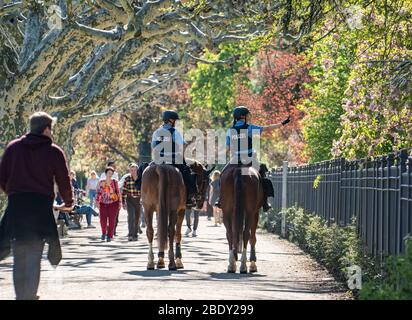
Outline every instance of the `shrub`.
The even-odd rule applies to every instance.
[[[357,232],[357,228],[355,219],[349,226],[341,227],[334,223],[328,225],[326,221],[321,217],[314,214],[309,214],[300,208],[291,207],[286,210],[287,238],[291,241],[299,245],[304,251],[308,253],[329,270],[338,280],[343,282],[347,279],[348,267],[354,265],[360,266],[362,270],[363,278],[368,280],[377,275],[376,269],[377,265],[375,260],[363,253],[363,248]],[[281,230],[281,221],[282,213],[271,210],[267,214],[263,213],[260,220],[260,226],[273,233],[280,234]]]
[[[341,283],[347,279],[348,267],[356,265],[362,269],[362,289],[359,296],[360,299],[412,299],[412,238],[406,239],[406,251],[404,255],[387,257],[383,264],[379,262],[374,258],[366,254],[358,233],[355,219],[347,226],[341,227],[334,223],[328,225],[324,219],[314,214],[305,213],[303,209],[293,207],[286,209],[287,238],[297,244],[331,272]],[[280,235],[282,213],[271,210],[266,214],[261,214],[260,226]],[[357,297],[359,292],[353,292]]]
[[[363,287],[360,293],[360,299],[372,299],[376,300],[381,299],[393,299],[412,300],[412,239],[410,238],[406,240],[406,247],[405,254],[400,256],[392,256],[387,258],[383,266],[383,272],[369,281],[364,282]]]

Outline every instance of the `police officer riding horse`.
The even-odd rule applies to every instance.
[[[231,165],[246,166],[257,165],[260,176],[261,175],[263,187],[264,195],[263,209],[266,213],[270,208],[270,204],[268,202],[267,198],[275,195],[271,181],[265,176],[268,171],[266,164],[260,164],[257,158],[257,154],[253,144],[253,136],[257,136],[260,138],[261,134],[281,127],[290,122],[290,117],[284,120],[280,123],[266,126],[260,126],[250,123],[252,116],[248,108],[244,106],[239,106],[233,109],[233,125],[228,129],[226,137],[226,144],[227,150],[230,154],[230,160],[227,165],[223,168],[222,173]],[[215,205],[221,207],[220,199],[218,199]]]
[[[176,127],[176,121],[180,118],[175,111],[170,110],[163,112],[163,125],[154,132],[152,140],[152,150],[153,162],[142,172],[141,193],[141,198],[144,209],[147,236],[149,244],[148,262],[147,269],[152,271],[156,264],[158,269],[165,268],[165,251],[168,247],[169,270],[183,269],[181,243],[181,230],[186,208],[195,205],[200,210],[205,200],[205,194],[209,181],[209,175],[211,170],[207,170],[200,162],[192,160],[188,166],[183,156],[185,143],[181,134]],[[153,212],[157,212],[158,260],[155,264],[153,249],[154,230],[153,225]],[[174,242],[177,246],[174,250]]]
[[[186,206],[191,207],[194,205],[193,200],[196,190],[195,179],[195,175],[192,173],[183,156],[185,143],[181,133],[175,128],[176,121],[180,119],[178,113],[173,110],[165,110],[162,116],[163,123],[161,127],[156,130],[153,134],[151,143],[153,152],[154,162],[159,163],[166,163],[174,166],[181,172],[187,192]]]

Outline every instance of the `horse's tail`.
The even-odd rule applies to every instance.
[[[235,229],[233,233],[239,235],[237,236],[238,242],[238,246],[237,250],[240,254],[242,252],[243,244],[243,235],[245,219],[245,212],[243,204],[242,175],[242,168],[237,168],[235,172],[234,183],[235,192],[234,193],[235,197],[234,201],[235,207],[235,221],[234,225]]]
[[[159,248],[164,247],[165,249],[167,248],[168,230],[169,205],[168,192],[167,194],[168,177],[168,173],[165,169],[160,166],[157,166],[156,171],[158,175],[159,179],[159,186],[158,184],[159,196],[158,229],[158,242]]]

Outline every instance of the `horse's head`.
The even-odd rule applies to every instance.
[[[196,206],[197,209],[201,209],[203,206],[206,196],[206,194],[210,180],[209,176],[212,171],[214,170],[215,166],[214,166],[210,169],[209,169],[198,162],[194,162],[194,163],[190,165],[190,166],[192,170],[196,175],[196,187],[197,191],[195,196]]]

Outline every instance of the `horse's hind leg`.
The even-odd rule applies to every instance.
[[[148,237],[149,246],[148,261],[147,270],[153,270],[154,268],[154,264],[153,243],[153,238],[154,234],[153,225],[153,210],[149,210],[146,208],[144,208],[145,215],[146,231],[147,239]]]
[[[229,249],[229,263],[227,271],[229,273],[236,273],[237,266],[236,265],[235,251],[231,249],[230,251]]]
[[[255,244],[256,246],[256,238],[257,220],[259,219],[256,219],[252,225],[250,237],[251,252],[250,253],[250,266],[249,271],[250,273],[254,273],[257,272],[257,268],[256,263],[257,260],[256,255]]]
[[[167,246],[167,241],[164,243],[161,242],[159,238],[161,237],[161,232],[160,227],[161,219],[160,215],[165,214],[167,213],[165,212],[159,212],[157,217],[158,217],[157,223],[158,223],[157,233],[158,235],[158,256],[157,269],[161,269],[165,268],[165,249]],[[168,229],[164,231],[167,233],[168,233]],[[167,219],[167,217],[164,218]]]
[[[226,236],[228,241],[229,247],[229,263],[227,271],[229,273],[235,273],[237,268],[236,264],[237,258],[236,260],[235,250],[233,250],[233,240],[231,226],[230,227],[228,223],[228,226],[226,227],[227,231],[226,232]]]
[[[246,223],[244,232],[243,233],[242,253],[241,260],[240,273],[247,273],[247,245],[249,241],[250,235],[250,227],[249,223]]]
[[[184,268],[182,261],[181,244],[182,235],[181,231],[182,225],[185,215],[185,210],[181,210],[183,211],[178,212],[177,218],[176,229],[176,269],[180,269]]]
[[[168,228],[169,244],[169,270],[174,270],[178,269],[176,267],[174,251],[174,247],[175,229],[176,225],[177,215],[176,211],[172,211],[170,214],[169,224]]]
[[[235,273],[236,271],[236,261],[235,254],[233,250],[233,243],[232,228],[232,224],[230,216],[227,212],[228,211],[223,211],[223,221],[226,231],[226,237],[228,242],[229,252],[229,264],[227,270],[228,273]]]

